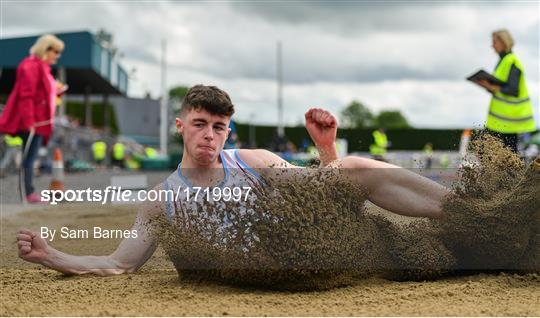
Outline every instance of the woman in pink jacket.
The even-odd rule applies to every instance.
[[[52,35],[47,34],[40,37],[30,49],[30,56],[26,57],[19,65],[17,69],[15,85],[9,97],[5,108],[0,117],[0,132],[22,137],[25,155],[23,159],[24,179],[24,186],[27,202],[32,203],[40,203],[41,197],[33,191],[33,166],[40,144],[47,144],[53,129],[56,101],[56,82],[51,73],[50,65],[55,64],[61,55],[64,48],[64,42]]]

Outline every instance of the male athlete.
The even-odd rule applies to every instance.
[[[266,150],[222,150],[229,133],[228,125],[234,112],[234,107],[227,93],[214,86],[196,85],[189,90],[182,104],[180,118],[175,119],[178,132],[183,138],[184,146],[183,157],[178,169],[163,183],[153,188],[158,191],[173,186],[211,186],[216,184],[216,171],[221,185],[235,181],[229,176],[227,167],[236,167],[245,172],[244,178],[256,178],[275,167],[284,168],[299,168],[288,163],[273,153]],[[442,218],[441,201],[449,192],[446,188],[430,180],[403,169],[376,169],[378,168],[398,168],[386,163],[358,157],[346,157],[338,160],[335,143],[337,128],[337,119],[325,109],[312,108],[305,114],[306,128],[320,154],[321,166],[344,169],[355,169],[354,180],[366,190],[368,200],[378,206],[398,214],[420,217]],[[170,205],[163,202],[148,202],[141,205],[132,230],[137,231],[137,237],[124,239],[113,254],[106,256],[77,256],[66,254],[51,247],[37,234],[27,229],[21,229],[17,235],[17,243],[20,257],[26,261],[38,263],[66,274],[86,274],[109,275],[135,272],[151,257],[157,246],[145,225],[150,218],[165,213],[169,214],[180,213],[177,209],[182,209],[182,205]]]

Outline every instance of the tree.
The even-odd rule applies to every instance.
[[[371,127],[373,124],[374,117],[369,108],[360,102],[353,100],[341,113],[342,123],[344,127],[357,128],[364,128]]]
[[[374,122],[375,126],[379,127],[390,128],[409,128],[411,127],[408,122],[406,118],[402,115],[400,111],[395,110],[393,111],[381,111],[375,118]]]
[[[172,102],[171,105],[173,113],[179,113],[181,106],[181,104],[189,89],[188,87],[184,86],[175,86],[169,90],[169,100]]]
[[[174,100],[178,102],[181,102],[184,97],[186,96],[189,89],[188,87],[182,86],[178,86],[171,88],[169,91],[169,99]]]

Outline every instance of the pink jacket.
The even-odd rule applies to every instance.
[[[57,89],[51,86],[51,82],[49,78],[51,70],[49,65],[37,57],[32,55],[23,60],[17,68],[15,85],[7,101],[7,103],[0,117],[0,132],[13,135],[20,131],[25,132],[29,132],[31,127],[35,127],[35,133],[44,136],[44,144],[46,144],[52,132],[54,116],[54,110],[50,104],[52,91]]]

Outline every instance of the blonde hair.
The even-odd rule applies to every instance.
[[[507,29],[502,29],[500,30],[494,31],[492,34],[493,37],[495,37],[501,41],[505,47],[505,52],[510,52],[514,44],[514,41],[510,33]]]
[[[59,51],[63,51],[64,47],[64,42],[55,36],[51,34],[45,34],[38,38],[34,44],[30,49],[30,54],[34,55],[40,58],[43,58],[48,50],[53,49]]]

